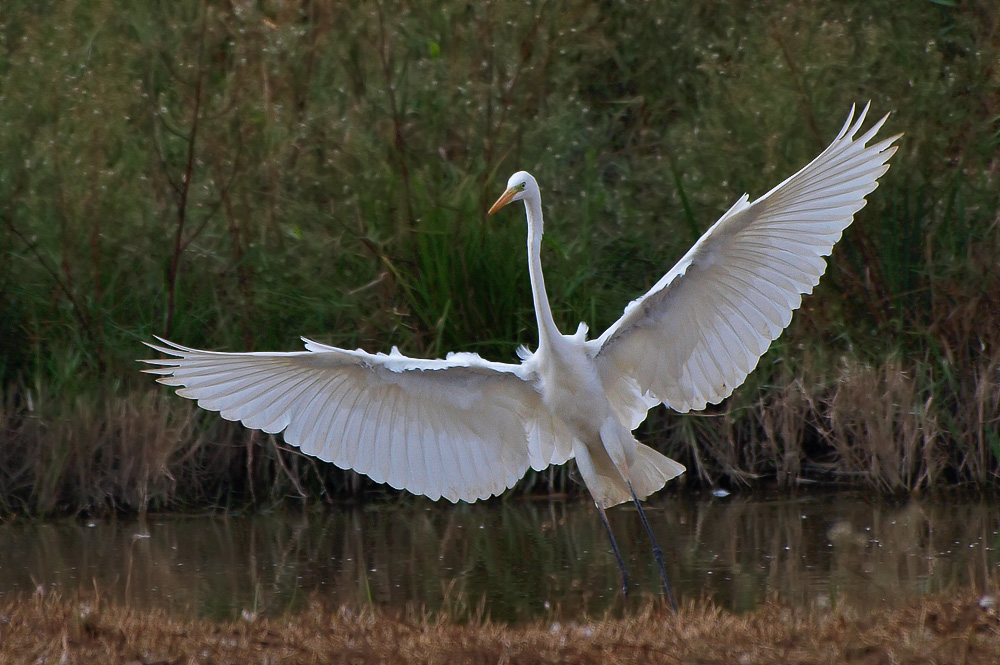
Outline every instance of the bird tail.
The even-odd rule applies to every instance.
[[[644,499],[664,486],[666,482],[683,473],[686,469],[683,465],[644,444],[638,443],[635,458],[629,469],[629,475],[636,494],[640,499]]]
[[[590,448],[581,445],[576,454],[578,465],[586,483],[598,505],[607,508],[633,499],[626,480],[626,474],[638,498],[644,499],[663,487],[666,482],[684,472],[684,466],[634,439],[625,428],[619,425],[618,427],[609,426],[600,428],[603,445]],[[624,450],[626,444],[635,451],[628,465],[621,473],[608,453],[609,449]],[[629,437],[629,442],[614,440],[614,436]]]

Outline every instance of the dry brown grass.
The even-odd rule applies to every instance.
[[[675,448],[686,443],[694,458],[695,445],[703,451],[693,466],[705,479],[726,476],[739,482],[773,478],[781,485],[793,485],[800,481],[841,482],[870,487],[888,495],[964,484],[984,488],[995,487],[1000,461],[1000,439],[996,428],[1000,411],[1000,336],[991,325],[987,332],[963,346],[978,346],[974,353],[942,338],[936,340],[940,358],[864,360],[853,357],[804,359],[798,369],[800,376],[778,376],[771,386],[731,398],[713,419],[690,436],[674,415],[667,435]]]
[[[774,602],[748,614],[736,615],[705,602],[686,604],[675,616],[658,603],[629,618],[559,624],[546,622],[514,627],[487,622],[459,624],[442,617],[397,616],[375,610],[358,613],[316,604],[307,611],[283,618],[222,622],[177,618],[160,611],[141,611],[121,606],[109,606],[96,598],[72,601],[51,597],[0,603],[0,663],[317,663],[627,663],[730,663],[744,665],[780,663],[937,664],[993,664],[1000,660],[1000,623],[992,598],[971,594],[917,600],[902,608],[861,615],[849,611],[799,612]]]

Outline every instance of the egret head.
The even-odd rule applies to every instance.
[[[511,176],[508,181],[506,190],[490,209],[489,214],[494,214],[503,207],[509,203],[527,198],[533,196],[538,196],[538,188],[537,183],[533,176],[525,171],[519,171]]]

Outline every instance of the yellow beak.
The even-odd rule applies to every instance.
[[[522,190],[515,188],[508,188],[491,207],[488,212],[489,215],[493,215],[504,206],[511,202],[514,196]]]

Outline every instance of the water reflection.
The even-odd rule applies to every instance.
[[[109,521],[0,525],[0,596],[33,592],[38,586],[67,594],[97,588],[103,596],[141,606],[216,617],[232,617],[248,611],[278,614],[303,607],[314,594],[336,604],[441,608],[463,615],[481,609],[496,619],[519,621],[540,615],[553,617],[626,611],[642,598],[621,598],[617,569],[597,515],[587,503],[500,503],[443,507],[416,500],[401,506],[347,507],[322,513],[155,519],[146,523]],[[901,506],[870,505],[857,498],[831,497],[775,501],[708,500],[652,502],[647,514],[663,545],[670,578],[679,598],[709,596],[731,609],[746,610],[773,596],[800,606],[850,605],[863,609],[895,603],[917,594],[997,584],[1000,512],[986,503],[938,503],[913,501]],[[608,514],[625,556],[634,591],[657,593],[658,576],[647,540],[634,511],[619,507]]]

